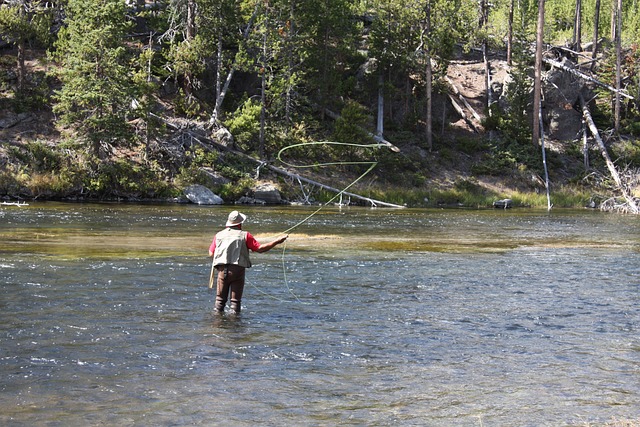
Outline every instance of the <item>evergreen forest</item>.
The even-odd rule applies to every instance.
[[[59,200],[182,201],[184,189],[197,183],[211,189],[227,203],[250,199],[261,186],[271,185],[289,202],[316,203],[330,201],[341,188],[368,198],[411,207],[457,206],[488,207],[498,199],[509,199],[516,206],[590,207],[636,213],[640,195],[640,0],[151,0],[4,0],[0,8],[0,196],[5,200]]]

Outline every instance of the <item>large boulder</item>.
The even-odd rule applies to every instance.
[[[195,184],[185,188],[184,193],[187,198],[193,203],[201,205],[219,205],[224,203],[223,199],[204,186]]]
[[[282,198],[280,193],[276,186],[270,183],[264,183],[257,186],[253,189],[253,197],[258,200],[264,201],[265,204],[282,204]]]

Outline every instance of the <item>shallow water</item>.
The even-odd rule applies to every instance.
[[[345,209],[327,208],[294,229],[284,249],[254,255],[241,315],[214,316],[211,312],[214,296],[207,288],[210,265],[205,253],[212,237],[227,216],[229,207],[38,203],[25,207],[0,207],[0,424],[68,426],[107,425],[209,425],[530,426],[597,425],[615,419],[640,419],[640,218],[587,211],[509,211]],[[313,208],[248,208],[246,228],[263,240],[290,228],[313,212]]]

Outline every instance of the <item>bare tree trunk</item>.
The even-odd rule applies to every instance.
[[[603,141],[589,111],[588,107],[582,95],[580,95],[580,100],[583,112],[583,115],[586,122],[600,149],[602,155],[606,163],[610,173],[618,188],[629,205],[632,212],[638,214],[638,207],[636,204],[634,199],[623,183],[616,169],[614,164],[608,154]]]
[[[574,22],[573,45],[573,47],[577,52],[581,52],[582,48],[581,47],[582,42],[581,41],[581,31],[582,31],[581,27],[582,19],[581,15],[582,11],[582,0],[576,0]]]
[[[222,35],[223,34],[219,33],[217,43],[217,53],[216,58],[217,58],[215,92],[216,100],[220,98],[221,93],[222,81],[222,72],[221,74],[223,63],[223,52]],[[213,113],[215,117],[219,117],[220,113],[220,105],[216,102]]]
[[[268,26],[269,19],[268,15],[269,11],[269,6],[265,0],[265,15],[263,32],[262,49],[261,72],[261,101],[260,120],[259,143],[259,156],[262,160],[265,155],[265,133],[266,111],[266,86],[267,64],[267,42]]]
[[[384,81],[383,70],[379,70],[378,83],[378,90],[377,113],[377,117],[376,134],[379,136],[383,136],[384,128]]]
[[[411,97],[412,88],[411,81],[408,75],[406,76],[405,77],[405,89],[404,110],[404,117],[408,117],[411,107],[410,101]]]
[[[616,18],[615,44],[616,48],[616,87],[614,113],[614,128],[616,132],[619,132],[620,127],[621,103],[620,97],[621,83],[621,43],[622,21],[622,0],[616,0],[616,12],[615,14]]]
[[[490,117],[492,115],[491,108],[490,108],[493,103],[493,97],[491,85],[491,65],[488,58],[487,51],[487,45],[486,40],[483,46],[483,54],[485,74],[485,85],[487,97],[486,102],[487,112]]]
[[[543,33],[544,35],[544,24],[545,0],[539,0],[538,5],[538,12],[537,33],[536,42],[535,65],[533,114],[533,145],[538,146],[540,139],[540,116],[538,112],[541,108],[541,85],[542,63]]]
[[[432,122],[432,82],[433,74],[432,70],[430,49],[429,45],[430,41],[425,44],[425,50],[426,68],[425,72],[426,88],[426,130],[427,147],[430,152],[433,147]],[[425,31],[427,38],[431,38],[431,9],[430,0],[426,4],[426,24]]]
[[[585,170],[587,172],[590,168],[589,155],[589,151],[587,131],[586,121],[584,117],[583,116],[582,125],[583,147],[583,162]]]
[[[289,30],[287,33],[287,37],[286,41],[287,45],[288,62],[287,69],[287,85],[285,95],[285,120],[287,124],[291,124],[292,100],[292,94],[293,90],[292,83],[294,63],[293,58],[294,49],[293,36],[295,33],[295,21],[294,17],[295,7],[294,2],[290,1],[289,20]]]
[[[194,0],[188,0],[187,3],[186,34],[185,37],[187,41],[192,40],[195,36],[195,31],[196,3]]]
[[[599,86],[608,90],[613,93],[619,93],[623,97],[632,100],[635,98],[631,95],[630,95],[621,89],[619,90],[607,84],[600,81],[581,72],[574,68],[567,67],[567,66],[557,61],[546,58],[544,58],[543,61],[548,64],[555,67],[559,68],[584,80],[595,84]]]
[[[195,18],[196,16],[196,5],[195,0],[187,0],[187,12],[185,34],[185,38],[184,42],[188,44],[192,41],[195,36],[196,30]],[[186,71],[184,75],[183,87],[185,95],[186,95],[188,99],[191,95],[193,84],[193,75],[190,71]]]
[[[512,56],[513,34],[513,22],[514,14],[515,0],[510,0],[508,19],[508,27],[507,50],[507,63],[510,67],[512,64]]]
[[[25,41],[23,37],[19,36],[20,38],[17,43],[17,92],[20,93],[23,91],[25,84],[26,78],[25,55]],[[20,21],[25,20],[26,10],[25,11],[26,4],[22,3],[19,7],[18,12],[20,16]]]
[[[545,186],[548,204],[548,211],[551,211],[552,205],[550,198],[550,186],[548,170],[546,158],[546,153],[544,135],[544,131],[542,119],[542,111],[541,106],[537,113],[539,118],[541,146],[542,154],[543,166],[545,174]]]
[[[599,28],[600,10],[601,0],[596,0],[595,6],[594,27],[594,35],[592,51],[592,58],[593,60],[590,67],[590,70],[593,71],[596,63],[595,59],[597,58],[598,44],[599,32]]]
[[[488,58],[488,42],[486,36],[485,36],[482,42],[482,49],[484,66],[485,76],[486,107],[489,114],[491,114],[489,108],[492,102],[491,89],[491,74],[490,66]],[[487,0],[482,0],[482,5],[480,25],[481,28],[486,29],[488,21],[489,10],[489,6]]]
[[[610,34],[611,40],[615,40],[615,33],[616,23],[617,17],[616,19],[617,2],[616,0],[612,0],[611,3],[611,11],[610,30]]]
[[[25,41],[21,39],[17,44],[17,92],[22,92],[24,88],[26,79],[25,54]]]

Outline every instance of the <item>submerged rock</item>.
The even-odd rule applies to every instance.
[[[510,199],[501,199],[503,200],[498,200],[493,202],[493,204],[494,208],[498,208],[507,209],[512,207],[512,200]]]

